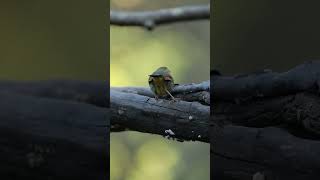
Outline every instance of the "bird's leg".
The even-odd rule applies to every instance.
[[[157,95],[155,95],[155,98],[158,102],[159,99]]]
[[[169,94],[173,101],[177,101],[176,100],[166,88],[165,91]]]

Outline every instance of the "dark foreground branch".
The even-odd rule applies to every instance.
[[[270,71],[230,77],[220,76],[216,76],[212,77],[213,81],[213,103],[214,111],[213,116],[216,121],[223,121],[224,123],[252,127],[281,126],[286,128],[298,136],[314,138],[320,137],[320,98],[319,94],[320,70],[320,61],[312,61],[298,66],[287,72],[282,73],[278,73]]]
[[[213,86],[213,94],[212,98],[216,101],[232,101],[238,103],[250,100],[272,97],[277,97],[285,95],[295,94],[300,92],[311,91],[318,93],[320,92],[320,61],[310,61],[296,67],[286,72],[280,73],[267,70],[260,72],[250,74],[246,74],[228,77],[216,75],[211,77],[212,82]]]
[[[91,82],[85,81],[63,80],[51,80],[49,81],[33,81],[27,82],[4,81],[0,82],[0,92],[7,92],[38,97],[44,97],[53,99],[70,100],[68,101],[82,102],[87,104],[91,104],[100,107],[109,107],[109,88],[107,82]]]
[[[286,179],[296,180],[307,179],[317,179],[320,175],[320,142],[298,138],[281,129],[272,127],[268,128],[252,128],[232,126],[225,126],[222,135],[218,137],[215,144],[212,144],[211,151],[211,163],[213,168],[211,168],[212,178],[222,180],[232,179],[239,180],[259,180],[252,177],[259,174],[263,174],[264,178],[269,180]]]
[[[110,11],[110,25],[129,26],[141,26],[151,30],[158,25],[171,23],[175,22],[188,21],[197,20],[210,19],[210,5],[201,5],[197,6],[188,6],[164,9],[154,11],[134,12]]]
[[[105,179],[109,178],[109,162],[109,144],[109,118],[107,109],[98,107],[83,103],[62,100],[42,97],[16,94],[12,92],[0,92],[0,147],[0,173],[2,178],[7,179],[22,179],[26,178],[35,179]]]
[[[320,144],[319,140],[320,130],[320,98],[319,94],[320,84],[320,61],[312,61],[298,66],[287,72],[281,73],[273,72],[269,70],[262,72],[228,77],[215,74],[211,75],[213,91],[211,100],[213,107],[212,123],[219,124],[211,129],[211,137],[212,147],[211,156],[212,164],[218,164],[211,169],[213,178],[222,180],[227,179],[245,180],[250,179],[256,180],[257,176],[264,176],[264,179],[272,180],[281,179],[291,179],[295,180],[306,179],[314,179],[320,177],[320,160],[319,156]]]
[[[278,126],[286,129],[295,135],[300,137],[314,139],[320,139],[320,97],[311,93],[296,93],[298,94],[269,98],[265,98],[258,100],[239,104],[227,102],[218,102],[214,103],[215,107],[213,117],[216,120],[222,121],[226,124],[231,124],[249,127],[257,127]]]
[[[101,159],[107,158],[100,153],[104,148],[102,139],[108,135],[108,129],[103,122],[108,123],[108,113],[112,119],[112,125],[144,132],[148,132],[172,136],[179,139],[196,140],[208,142],[208,126],[219,119],[230,124],[251,127],[242,127],[228,126],[220,128],[222,137],[218,136],[212,137],[211,142],[215,142],[212,149],[213,164],[212,169],[214,176],[226,177],[236,179],[247,179],[257,172],[267,174],[268,179],[287,179],[293,175],[297,179],[316,179],[319,175],[319,148],[318,141],[293,136],[284,129],[274,128],[264,128],[268,126],[278,126],[282,123],[301,123],[305,129],[317,130],[319,106],[318,94],[319,82],[319,62],[312,62],[298,67],[286,73],[276,73],[268,72],[246,76],[229,77],[219,76],[213,77],[213,118],[213,122],[208,122],[209,114],[209,108],[205,103],[189,102],[185,99],[171,104],[166,100],[161,100],[157,102],[152,98],[144,95],[137,91],[133,91],[111,88],[111,111],[107,112],[109,91],[105,82],[98,82],[92,83],[76,81],[10,82],[0,82],[1,95],[0,108],[0,125],[2,136],[3,168],[3,172],[13,172],[15,167],[23,169],[35,167],[34,174],[39,173],[39,167],[46,174],[53,174],[52,169],[65,175],[65,168],[73,172],[82,170],[79,176],[88,177],[93,174],[100,174],[87,172],[98,168]],[[13,154],[17,154],[19,158],[15,162],[8,158]],[[77,164],[71,164],[85,157],[92,157]],[[207,88],[201,88],[191,93],[206,92]],[[50,153],[53,145],[55,150],[61,154]],[[91,163],[98,164],[95,168]],[[95,154],[97,158],[91,159]],[[68,157],[62,152],[67,152]],[[49,152],[48,156],[43,152]],[[46,164],[41,162],[51,162]],[[20,164],[16,162],[25,162]]]

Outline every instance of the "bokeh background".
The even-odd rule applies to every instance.
[[[240,1],[236,0],[215,0],[214,16],[212,24],[213,28],[212,41],[212,68],[220,70],[222,74],[229,75],[252,72],[264,69],[271,69],[278,72],[287,70],[307,60],[314,59],[320,59],[320,25],[319,21],[320,13],[318,9],[320,5],[320,1],[294,1],[284,0],[280,1],[276,0],[244,0]]]
[[[154,31],[150,32],[138,27],[124,27],[110,26],[110,46],[111,54],[110,64],[111,70],[110,74],[111,86],[143,86],[148,87],[148,75],[161,66],[166,66],[171,70],[176,83],[182,84],[184,83],[201,82],[209,79],[210,63],[210,21],[199,21],[197,22],[192,22],[172,24],[157,27]],[[165,139],[163,136],[129,131],[118,133],[111,133],[111,142],[110,146],[111,150],[111,180],[146,180],[150,179],[155,180],[194,180],[198,179],[205,180],[209,180],[210,168],[210,147],[208,143],[194,142],[181,142]],[[163,0],[159,1],[151,0],[110,0],[111,9],[132,11],[143,10],[149,10],[196,4],[207,4],[210,0]]]
[[[16,0],[1,0],[0,7],[0,79],[11,80],[34,80],[57,79],[103,80],[107,80],[109,68],[106,68],[109,63],[107,57],[107,35],[106,31],[107,23],[106,16],[108,2],[104,1],[72,0],[63,1],[45,0],[30,0],[26,1]]]

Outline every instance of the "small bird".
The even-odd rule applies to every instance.
[[[157,99],[160,97],[164,97],[168,95],[175,101],[175,99],[170,93],[175,85],[174,82],[174,80],[169,69],[166,67],[160,67],[154,72],[150,75],[149,76],[149,80],[148,80],[151,91],[155,94],[155,98]]]

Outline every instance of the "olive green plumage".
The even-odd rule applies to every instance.
[[[149,85],[151,90],[155,95],[156,99],[158,99],[158,97],[164,97],[168,95],[171,96],[172,99],[174,99],[170,92],[171,92],[175,84],[174,85],[174,80],[169,69],[166,67],[160,67],[154,72],[150,75],[149,76]]]

